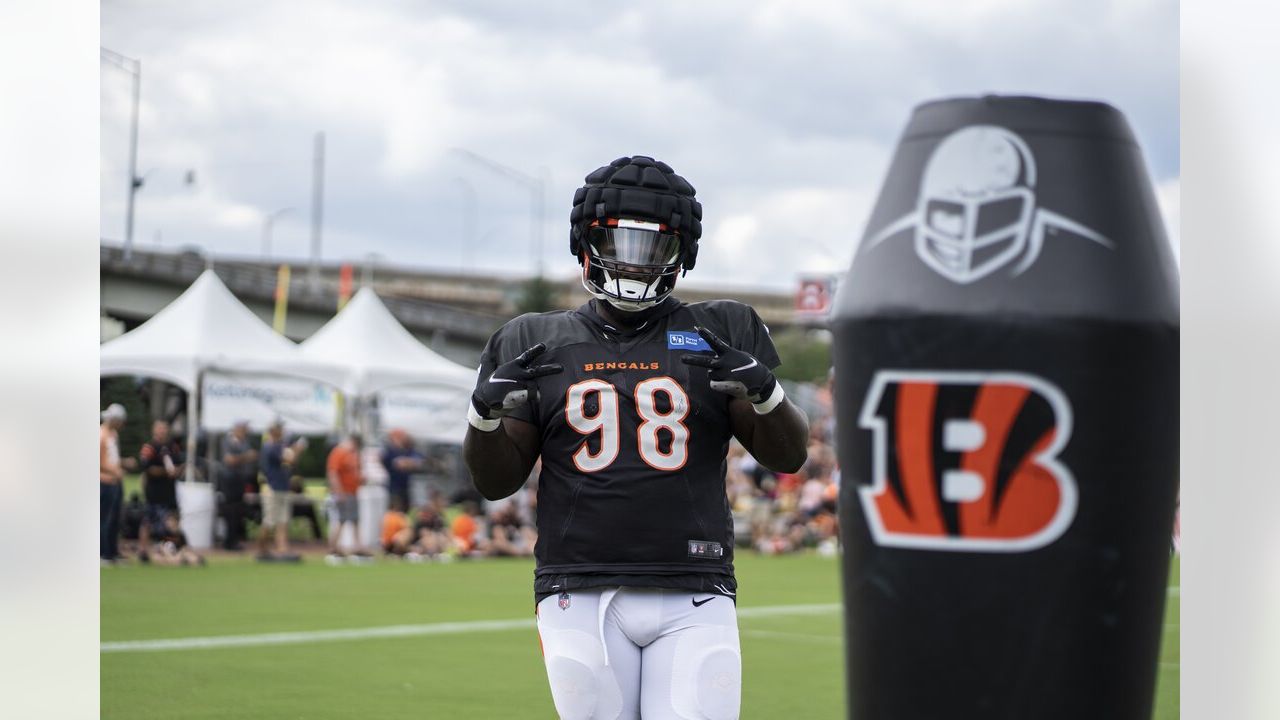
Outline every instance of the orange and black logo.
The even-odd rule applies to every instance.
[[[1061,390],[1042,378],[1023,373],[884,370],[875,375],[859,418],[859,425],[873,433],[872,483],[858,491],[873,539],[882,546],[958,551],[1015,552],[1035,549],[1053,542],[1069,527],[1075,515],[1077,492],[1073,476],[1056,458],[1071,437],[1071,406]]]

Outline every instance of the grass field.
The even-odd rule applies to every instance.
[[[101,703],[103,719],[404,717],[453,719],[554,718],[532,619],[532,561],[496,560],[420,566],[384,560],[369,566],[329,567],[314,559],[299,566],[260,565],[246,559],[224,559],[203,568],[120,567],[104,569],[101,576]],[[744,665],[743,718],[842,718],[843,667],[837,560],[808,555],[770,558],[738,557],[739,580],[748,593],[740,604]],[[1172,566],[1155,718],[1178,718],[1179,565]],[[125,641],[217,637],[228,646],[153,650],[119,645]],[[387,627],[374,637],[315,636],[316,631]],[[752,607],[811,605],[774,615],[751,611]],[[501,621],[485,627],[440,625],[481,621]],[[274,637],[275,644],[261,644],[263,633],[298,633]]]

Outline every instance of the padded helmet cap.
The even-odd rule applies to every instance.
[[[570,252],[581,261],[582,242],[592,222],[623,218],[660,223],[679,233],[683,249],[681,261],[685,270],[691,269],[696,262],[697,244],[701,234],[702,207],[695,197],[696,189],[668,165],[651,157],[639,156],[619,158],[587,175],[584,180],[585,185],[575,191],[570,218]]]

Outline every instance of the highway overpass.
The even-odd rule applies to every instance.
[[[515,314],[527,277],[501,277],[380,265],[354,269],[355,289],[365,280],[371,283],[389,309],[406,328],[432,349],[467,366],[476,366],[480,350],[492,332]],[[208,258],[197,252],[134,248],[127,260],[121,246],[104,240],[100,247],[101,306],[104,338],[136,327],[175,299],[207,267],[211,266],[231,291],[264,321],[271,324],[278,265],[255,258]],[[322,264],[315,287],[310,282],[306,264],[292,265],[286,335],[298,342],[308,337],[336,313],[341,263]],[[733,298],[752,305],[774,330],[793,324],[793,295],[774,291],[707,289],[681,283],[676,295],[689,302],[715,298]],[[553,302],[560,308],[574,308],[585,302],[588,297],[576,279],[552,279]]]

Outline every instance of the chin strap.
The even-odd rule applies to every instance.
[[[614,308],[622,312],[633,313],[643,312],[659,305],[665,297],[657,300],[648,301],[642,304],[631,301],[627,301],[619,300],[606,294],[602,299]]]

